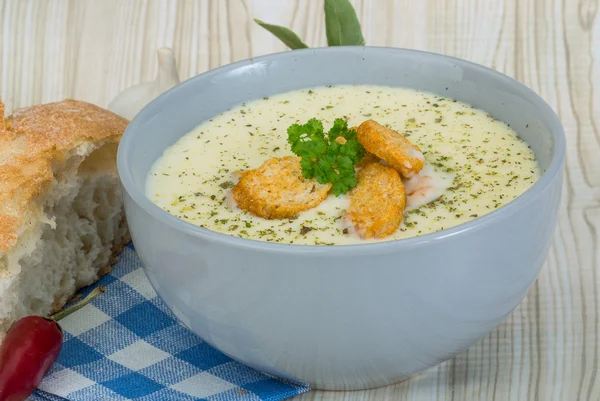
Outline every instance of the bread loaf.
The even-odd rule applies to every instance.
[[[0,206],[0,336],[17,319],[30,314],[47,315],[60,309],[77,290],[96,281],[102,273],[107,272],[123,245],[129,241],[116,165],[117,146],[128,121],[106,110],[84,102],[69,100],[17,110],[4,120],[4,106],[0,100]]]

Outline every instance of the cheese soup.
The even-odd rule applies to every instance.
[[[410,89],[374,86],[354,85],[319,87],[290,92],[241,104],[201,124],[166,150],[153,166],[147,178],[146,189],[149,198],[169,213],[201,227],[239,237],[279,243],[322,245],[352,244],[401,239],[443,230],[482,216],[509,202],[529,188],[539,177],[540,172],[533,152],[511,127],[495,119],[485,111],[446,97]],[[424,167],[414,176],[402,178],[406,194],[406,203],[401,223],[393,233],[383,238],[361,238],[344,217],[350,205],[349,193],[336,196],[332,192],[317,206],[291,217],[267,219],[238,208],[232,199],[231,192],[241,172],[257,168],[270,159],[293,155],[288,139],[287,129],[293,124],[303,124],[313,118],[321,121],[326,130],[339,118],[346,120],[349,127],[357,127],[366,120],[372,120],[399,133],[423,153],[411,149],[409,155],[424,157]]]

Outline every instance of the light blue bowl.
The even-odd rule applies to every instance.
[[[177,86],[150,103],[129,125],[119,146],[118,166],[124,190],[125,209],[133,239],[151,284],[179,319],[206,341],[237,360],[276,376],[304,381],[320,389],[362,389],[390,384],[444,361],[478,341],[506,318],[524,297],[546,259],[556,223],[561,188],[565,143],[563,128],[554,112],[537,94],[511,78],[481,66],[453,58],[422,52],[389,48],[359,47],[339,47],[285,52],[239,62],[204,73]],[[539,181],[514,201],[482,217],[450,229],[420,237],[380,243],[345,246],[303,246],[261,242],[234,237],[200,228],[168,214],[144,196],[145,179],[151,166],[164,150],[201,122],[239,103],[296,89],[327,84],[371,84],[409,87],[440,94],[477,106],[513,127],[533,148],[543,173]]]

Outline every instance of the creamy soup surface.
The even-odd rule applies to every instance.
[[[540,172],[533,152],[512,128],[490,116],[487,112],[445,97],[404,88],[356,85],[312,88],[285,93],[239,105],[203,123],[166,150],[153,166],[147,178],[146,191],[149,198],[171,214],[202,227],[240,237],[273,242],[316,245],[349,244],[392,240],[421,235],[453,227],[488,213],[512,200],[531,186],[539,177]],[[349,230],[341,217],[350,204],[347,195],[337,197],[332,194],[318,206],[291,219],[267,220],[231,206],[229,194],[236,181],[236,172],[256,168],[270,158],[292,155],[287,139],[287,128],[294,123],[303,124],[311,118],[322,120],[326,132],[337,118],[345,118],[350,126],[357,126],[366,120],[372,119],[397,131],[422,149],[426,163],[422,174],[430,174],[443,194],[426,204],[408,204],[402,224],[394,234],[382,239],[362,239]]]

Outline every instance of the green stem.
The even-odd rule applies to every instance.
[[[92,301],[95,298],[106,291],[106,288],[101,285],[96,288],[85,297],[82,301],[70,307],[64,309],[50,316],[49,318],[55,321],[58,321],[64,318],[82,308]]]

